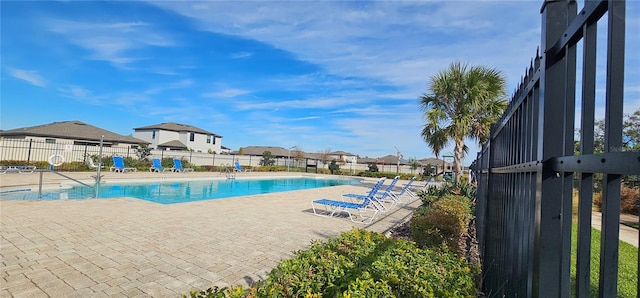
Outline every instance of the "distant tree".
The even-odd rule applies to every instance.
[[[610,148],[610,151],[636,151],[640,150],[640,109],[638,109],[632,114],[626,114],[623,121],[622,148]],[[605,124],[604,120],[599,120],[594,122],[594,144],[593,153],[598,154],[604,152],[604,138]],[[580,140],[576,138],[575,145],[575,150],[576,154],[580,152]],[[577,130],[578,136],[579,138],[579,130]]]
[[[420,164],[416,158],[411,158],[408,160],[408,164],[410,167],[412,175],[416,169],[420,166]]]
[[[327,148],[321,151],[320,154],[321,162],[322,160],[323,164],[327,164],[330,158],[330,154],[331,150],[328,146]]]
[[[489,137],[490,125],[499,119],[507,104],[504,98],[506,94],[505,87],[505,78],[498,70],[482,66],[467,67],[459,62],[454,62],[445,70],[431,77],[428,92],[420,97],[420,102],[426,121],[422,133],[424,140],[437,156],[450,141],[454,141],[454,154],[456,179],[462,178],[462,161],[469,148],[464,143],[465,138],[475,139],[482,143]]]
[[[436,174],[436,170],[435,166],[429,164],[424,167],[422,175],[425,177],[432,176]]]
[[[266,166],[273,166],[275,163],[275,158],[270,151],[264,151],[262,155],[262,159],[259,161],[259,165]]]
[[[296,167],[299,167],[300,163],[300,161],[304,159],[304,153],[302,150],[298,149],[294,151],[292,155],[293,155],[293,157],[296,162]]]
[[[240,148],[238,152],[238,155],[244,155],[244,153],[243,148]]]
[[[144,160],[146,161],[151,154],[151,150],[153,150],[147,145],[149,144],[139,144],[139,145],[136,149],[136,154],[140,160]]]
[[[336,160],[332,160],[328,167],[332,175],[335,172],[339,171],[340,166],[336,163]]]

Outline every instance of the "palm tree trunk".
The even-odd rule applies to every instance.
[[[454,151],[455,151],[454,155],[455,169],[455,179],[458,183],[459,182],[461,177],[462,177],[462,160],[464,156],[464,138],[458,138],[460,139],[456,139]]]

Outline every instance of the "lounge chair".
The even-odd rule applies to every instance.
[[[349,202],[327,199],[321,199],[312,201],[312,208],[315,215],[323,217],[332,217],[337,213],[347,213],[351,221],[357,223],[368,224],[372,222],[376,219],[381,210],[380,207],[373,203],[375,194],[383,184],[385,179],[381,178],[374,186],[369,193],[364,199],[362,203]],[[320,212],[316,209],[316,204],[324,206],[324,211]],[[371,211],[373,214],[369,216],[364,216]],[[357,216],[355,213],[357,211]]]
[[[88,167],[93,169],[97,169],[99,166],[95,164],[94,160],[90,157],[89,156],[86,160],[87,164]],[[100,167],[103,168],[104,168],[104,166]]]
[[[237,172],[249,172],[250,170],[242,168],[238,161],[235,161],[234,165],[235,165],[234,171]]]
[[[136,172],[137,170],[136,168],[126,167],[125,166],[124,161],[124,157],[115,155],[112,157],[114,164],[110,169],[111,172],[122,172],[120,173],[129,172]]]
[[[16,172],[22,174],[28,174],[32,173],[36,170],[36,166],[0,166],[0,174],[3,174],[12,172]]]
[[[158,158],[153,158],[152,161],[152,165],[150,168],[150,172],[159,172],[172,171],[175,169],[173,168],[165,168],[163,167],[160,159]]]
[[[378,204],[383,212],[388,210],[392,208],[397,204],[398,204],[398,200],[391,194],[396,184],[400,177],[401,176],[395,176],[391,183],[387,187],[387,188],[383,190],[379,190],[375,193],[373,197],[376,204]],[[355,199],[364,199],[366,196],[355,194],[343,194],[344,197]],[[386,206],[385,203],[391,203],[391,206]]]
[[[192,168],[184,168],[180,159],[176,158],[173,159],[174,164],[173,171],[178,172],[192,172],[195,170]]]
[[[412,177],[408,183],[404,185],[400,192],[398,193],[392,192],[388,193],[399,203],[403,203],[401,199],[405,194],[410,197],[410,198],[409,202],[417,198],[417,197],[411,190],[412,185],[416,178],[417,177]]]

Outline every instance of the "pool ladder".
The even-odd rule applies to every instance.
[[[225,169],[225,173],[227,181],[228,180],[234,180],[235,178],[235,171],[230,170],[231,166],[230,164],[223,164],[223,165]]]

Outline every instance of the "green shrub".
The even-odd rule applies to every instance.
[[[216,286],[212,288],[208,288],[207,290],[198,291],[198,290],[191,291],[189,297],[192,298],[236,298],[251,297],[255,297],[255,289],[244,289],[241,285],[237,285],[229,288],[227,287],[220,288]],[[186,294],[181,296],[184,298],[187,298]]]
[[[330,171],[328,169],[322,168],[318,168],[317,171],[317,173],[322,174],[330,174]]]
[[[306,296],[329,297],[475,297],[474,277],[465,260],[457,258],[453,255],[438,250],[420,249],[407,241],[390,239],[381,234],[362,230],[354,230],[322,243],[316,241],[309,249],[296,252],[293,258],[281,262],[269,275],[268,279],[258,285],[257,297],[302,297]]]
[[[286,166],[259,166],[252,169],[255,171],[264,172],[282,172],[287,170]]]
[[[339,174],[340,167],[336,162],[335,160],[332,160],[328,167],[331,173],[332,174],[336,173]]]
[[[459,254],[462,253],[461,249],[458,244],[463,234],[467,232],[468,226],[471,219],[471,204],[468,198],[461,196],[445,196],[436,202],[422,214],[415,213],[411,220],[411,232],[413,239],[419,246],[430,247],[437,247],[443,244],[447,245],[450,250]]]

